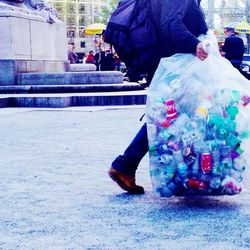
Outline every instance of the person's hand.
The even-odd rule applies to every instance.
[[[203,48],[202,43],[201,41],[200,44],[199,42],[196,48],[196,56],[201,60],[205,60],[207,58],[208,54]]]
[[[225,52],[224,52],[220,50],[221,51],[219,51],[222,57],[225,57]]]

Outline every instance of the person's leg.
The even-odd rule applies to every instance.
[[[131,193],[144,193],[143,188],[135,184],[135,173],[140,162],[145,155],[148,151],[148,144],[147,133],[146,122],[141,128],[126,150],[123,155],[119,155],[112,163],[109,173],[110,177],[123,189]]]
[[[141,160],[145,155],[148,151],[148,144],[147,133],[146,122],[141,128],[126,150],[125,151],[123,155],[119,155],[112,163],[112,167],[121,172],[128,175],[134,176],[138,166]]]

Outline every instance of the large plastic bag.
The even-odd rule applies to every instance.
[[[233,67],[230,62],[220,55],[216,39],[211,30],[205,37],[200,37],[209,52],[208,59],[202,61],[192,54],[177,54],[169,58],[162,58],[148,90],[148,96],[146,110],[150,163],[150,173],[153,189],[163,197],[169,197],[173,195],[190,195],[194,194],[205,195],[232,195],[240,193],[243,189],[242,180],[242,174],[247,166],[247,151],[250,151],[249,142],[249,120],[250,114],[249,110],[250,82],[243,77],[238,70]]]

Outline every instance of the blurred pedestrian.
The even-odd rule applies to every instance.
[[[102,70],[107,71],[113,71],[115,67],[114,60],[114,56],[112,52],[109,49],[105,51],[105,54],[103,60],[103,65]]]
[[[72,64],[77,63],[78,59],[78,55],[76,54],[74,50],[75,50],[75,43],[70,43],[68,49],[68,60],[70,64]]]
[[[229,60],[234,67],[241,71],[240,66],[242,62],[243,58],[244,50],[244,44],[243,39],[237,36],[236,36],[235,32],[233,28],[225,28],[225,32],[226,36],[227,36],[225,40],[224,45],[222,48],[222,50],[225,54],[224,53],[225,58]]]
[[[89,64],[95,64],[94,54],[93,50],[90,50],[88,56],[87,54],[86,63]]]
[[[87,57],[85,53],[83,53],[82,56],[82,63],[85,64],[86,62]]]
[[[101,47],[99,47],[97,52],[96,53],[94,57],[95,61],[96,69],[98,71],[103,71],[104,69],[104,67],[105,53],[106,52],[102,51]]]
[[[200,7],[200,0],[151,0],[151,12],[160,34],[159,40],[160,44],[161,56],[166,57],[172,56],[176,53],[190,53],[195,54],[201,60],[206,59],[208,55],[203,49],[202,44],[197,37],[202,34],[206,34],[207,30],[207,26],[205,22],[204,15]],[[148,144],[146,123],[144,124],[123,154],[118,156],[112,163],[108,173],[111,178],[123,189],[133,194],[144,194],[144,188],[135,184],[135,173],[140,162],[148,151]],[[152,79],[153,73],[150,78]]]
[[[120,71],[121,69],[121,60],[116,52],[115,54],[114,52],[114,67],[116,71]]]

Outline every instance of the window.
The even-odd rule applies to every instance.
[[[76,25],[76,21],[75,16],[68,16],[67,19],[67,25],[70,26],[75,26]]]
[[[67,33],[67,37],[70,38],[74,38],[76,34],[75,29],[76,28],[68,28]]]
[[[71,3],[68,3],[67,6],[67,13],[70,14],[75,14],[76,10],[75,12],[75,4]]]
[[[63,4],[61,3],[56,3],[55,2],[54,7],[60,14],[62,12],[63,8]]]
[[[99,7],[100,6],[96,5],[94,7],[94,14],[98,14],[99,12]]]
[[[81,14],[85,14],[86,13],[86,9],[85,4],[79,4],[79,13]]]
[[[80,47],[83,48],[85,48],[85,42],[83,41],[80,42]]]
[[[86,17],[84,16],[79,16],[79,26],[86,26]]]

